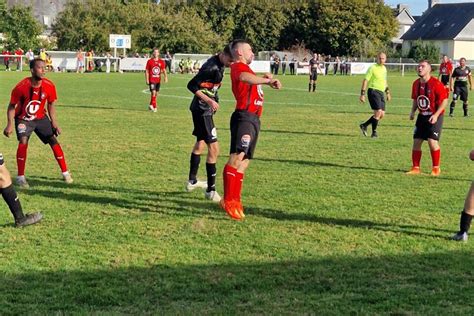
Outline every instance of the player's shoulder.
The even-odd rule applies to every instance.
[[[21,88],[29,87],[31,84],[30,77],[27,77],[23,79],[19,82],[17,84],[14,88],[14,90],[23,89]]]
[[[50,80],[46,78],[44,78],[42,79],[43,83],[42,84],[46,87],[50,87],[55,88],[55,87],[54,83]]]

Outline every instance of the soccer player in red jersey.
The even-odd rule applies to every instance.
[[[452,238],[453,240],[460,241],[468,241],[468,234],[474,213],[474,180],[471,185],[467,195],[465,199],[464,208],[460,218],[460,229]],[[470,159],[474,161],[474,148],[470,153]]]
[[[267,74],[262,77],[258,77],[251,69],[248,65],[254,60],[254,54],[250,45],[245,40],[234,40],[230,45],[233,56],[234,63],[230,65],[231,73],[232,91],[236,100],[236,107],[234,112],[231,117],[230,128],[231,133],[230,156],[223,173],[224,181],[224,199],[221,200],[221,206],[232,219],[239,220],[244,218],[243,207],[241,201],[241,195],[244,173],[249,164],[249,160],[252,159],[256,145],[260,128],[260,117],[262,113],[264,97],[261,85],[265,84],[275,89],[281,89],[282,86],[279,80],[273,79],[271,74]]]
[[[159,49],[154,48],[153,53],[153,57],[147,61],[145,72],[146,83],[149,87],[151,93],[151,97],[150,101],[149,110],[153,112],[157,112],[157,104],[156,100],[158,93],[160,89],[161,79],[161,74],[163,74],[165,84],[168,81],[166,69],[166,64],[164,60],[160,59],[159,55],[160,53]]]
[[[450,78],[453,71],[453,66],[447,55],[443,55],[442,63],[440,65],[438,78],[443,84],[447,90],[449,96],[450,84]]]
[[[439,80],[431,76],[431,64],[427,61],[421,61],[417,68],[419,79],[415,80],[412,86],[412,96],[413,102],[410,116],[410,120],[414,119],[415,112],[418,108],[419,113],[417,118],[413,137],[414,139],[412,153],[412,169],[406,174],[421,174],[420,164],[422,153],[421,148],[423,141],[427,140],[430,148],[432,160],[432,169],[431,176],[440,176],[440,149],[439,142],[444,116],[444,112],[448,102],[448,97],[446,89]]]
[[[61,133],[61,129],[58,124],[56,116],[55,102],[57,99],[56,89],[53,83],[49,80],[45,78],[45,62],[38,57],[30,62],[30,69],[32,76],[24,79],[17,84],[11,93],[11,97],[7,111],[7,125],[3,132],[5,136],[10,137],[13,131],[13,123],[14,121],[17,137],[19,143],[17,151],[17,163],[18,169],[17,184],[23,187],[27,188],[28,184],[25,177],[25,168],[27,155],[28,141],[34,131],[44,144],[49,144],[60,167],[65,183],[72,183],[73,180],[68,170],[64,154],[61,147],[56,138]]]

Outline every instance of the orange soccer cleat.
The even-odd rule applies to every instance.
[[[230,201],[226,201],[225,199],[221,199],[220,204],[221,208],[226,211],[226,212],[232,219],[236,220],[240,220],[244,217],[241,216],[241,214],[237,201],[232,200]]]
[[[406,172],[407,175],[417,175],[421,174],[421,172],[420,167],[413,167],[409,170],[411,171]]]
[[[431,176],[436,176],[434,177],[440,176],[440,167],[433,167],[431,172]]]

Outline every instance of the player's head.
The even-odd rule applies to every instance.
[[[464,67],[466,64],[466,58],[462,57],[463,58],[460,58],[459,62],[461,67]]]
[[[233,59],[231,47],[231,44],[228,44],[220,54],[219,52],[219,58],[222,63],[227,67],[232,63]]]
[[[237,40],[232,41],[230,45],[231,50],[233,59],[235,61],[246,62],[244,63],[249,64],[253,61],[254,57],[254,54],[250,45],[246,40],[241,39],[237,39]]]
[[[153,49],[153,53],[152,53],[154,58],[159,58],[160,52],[161,51],[157,48],[155,48]]]
[[[421,60],[423,61],[420,61],[417,67],[417,72],[419,77],[425,77],[431,73],[431,66],[430,62],[426,60]]]
[[[448,56],[444,54],[442,58],[443,62],[445,62],[445,63],[449,61],[449,60]]]
[[[40,80],[44,77],[45,73],[45,64],[43,60],[39,58],[34,58],[36,59],[31,60],[29,65],[32,76],[35,80]]]
[[[313,58],[316,59],[318,58],[318,54],[317,53],[313,53]]]
[[[377,62],[378,64],[383,65],[385,64],[387,58],[385,53],[381,52],[379,52],[377,56]]]

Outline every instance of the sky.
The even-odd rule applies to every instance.
[[[420,15],[427,9],[428,5],[428,0],[384,0],[387,5],[395,7],[398,4],[405,4],[409,6],[409,12],[413,15]],[[451,3],[470,2],[474,2],[473,0],[442,0],[438,2],[441,3]]]

